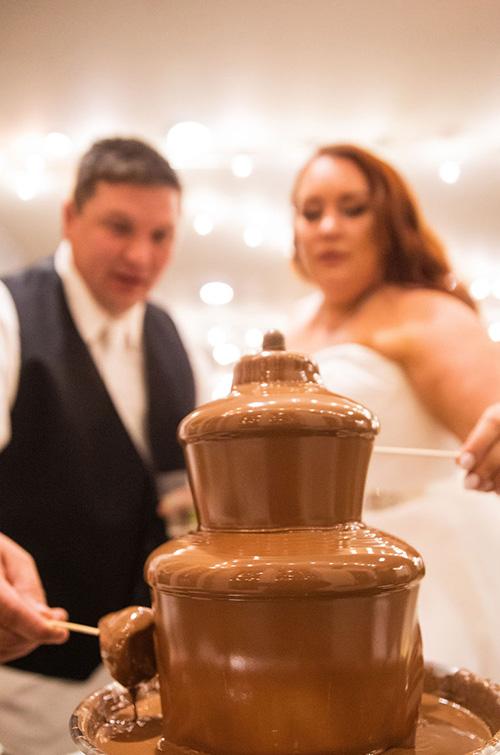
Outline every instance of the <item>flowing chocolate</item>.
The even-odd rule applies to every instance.
[[[147,681],[153,677],[157,671],[154,642],[154,618],[152,609],[140,606],[133,606],[107,615],[99,620],[101,658],[113,678],[126,688],[132,689],[142,682]]]

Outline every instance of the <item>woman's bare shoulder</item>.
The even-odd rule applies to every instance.
[[[461,322],[478,323],[478,316],[475,310],[457,297],[442,291],[423,288],[408,288],[392,285],[385,287],[374,294],[370,303],[373,313],[377,312],[381,314],[381,319],[393,325],[419,324],[423,326],[434,326],[441,321],[448,322],[450,318],[457,319]]]
[[[378,318],[379,326],[374,334],[374,346],[396,359],[401,358],[416,349],[420,351],[424,345],[438,344],[467,333],[482,333],[484,329],[476,312],[463,301],[445,292],[422,288],[406,288],[390,285],[378,298],[378,302],[373,302],[382,313]]]

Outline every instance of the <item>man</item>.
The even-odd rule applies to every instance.
[[[93,145],[80,162],[73,197],[63,208],[64,241],[53,258],[5,280],[0,290],[0,355],[0,531],[27,550],[36,562],[49,604],[63,607],[71,621],[95,626],[100,616],[128,605],[147,603],[150,594],[141,574],[147,555],[165,539],[165,525],[155,512],[163,479],[185,465],[175,434],[179,421],[195,407],[192,370],[174,324],[166,313],[145,300],[171,259],[180,213],[180,182],[166,160],[149,146],[135,139],[105,139]],[[48,679],[86,680],[101,662],[96,638],[73,633],[64,645],[42,645],[28,655],[10,663],[17,671],[3,668],[0,689],[27,679],[37,682]],[[10,755],[31,755],[28,741],[16,748],[6,728],[5,701],[0,700],[0,738]],[[57,745],[47,719],[44,723],[50,755],[69,750]],[[70,709],[57,722],[67,729]],[[33,753],[44,751],[39,741],[33,744]]]

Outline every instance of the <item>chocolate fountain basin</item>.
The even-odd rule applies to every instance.
[[[158,683],[157,677],[142,686],[139,696],[138,713],[140,718],[144,717],[143,727],[123,727],[123,722],[132,722],[134,713],[132,706],[124,688],[115,682],[99,690],[83,700],[73,713],[70,724],[72,739],[79,750],[87,755],[156,755],[199,755],[193,751],[166,743],[158,750],[157,743],[162,733],[162,722]],[[433,663],[425,663],[424,692],[457,704],[479,718],[486,726],[491,735],[488,741],[478,749],[470,749],[466,755],[500,755],[500,686],[481,679],[468,671],[456,669]],[[101,744],[103,731],[109,732],[113,727],[122,733],[106,744]],[[425,753],[429,751],[428,750],[396,750],[400,753]],[[432,749],[433,755],[440,755],[439,743]]]

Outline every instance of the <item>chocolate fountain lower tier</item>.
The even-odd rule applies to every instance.
[[[500,686],[479,679],[469,672],[452,670],[433,664],[425,664],[424,690],[414,746],[388,749],[383,755],[500,755]],[[71,722],[71,734],[76,746],[88,755],[201,755],[197,751],[181,748],[162,742],[162,722],[158,682],[157,678],[141,686],[137,708],[139,718],[134,721],[135,711],[123,687],[115,683],[98,691],[84,700],[74,713]]]
[[[147,571],[153,590],[157,648],[165,740],[174,745],[215,755],[310,755],[320,754],[344,755],[383,750],[409,741],[415,729],[422,686],[423,664],[420,634],[415,610],[419,581],[423,573],[421,558],[408,545],[357,522],[318,530],[239,532],[197,532],[165,544],[152,554]]]

